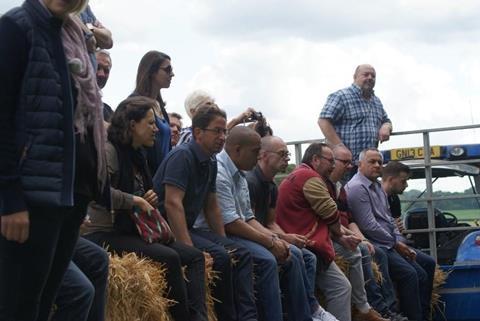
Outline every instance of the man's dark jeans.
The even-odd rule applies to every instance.
[[[218,319],[223,321],[238,320],[244,321],[257,320],[257,314],[254,295],[253,294],[253,261],[249,251],[241,245],[225,237],[221,236],[209,231],[205,231],[194,229],[190,229],[190,235],[194,246],[209,253],[213,257],[214,261],[213,270],[220,272],[220,280],[216,280],[216,285],[213,291],[213,296],[222,302],[215,302],[215,309],[217,313]],[[232,267],[232,261],[235,262]]]
[[[401,312],[410,320],[415,321],[428,320],[429,316],[431,296],[435,266],[435,262],[433,258],[419,251],[415,250],[417,254],[415,261],[408,260],[403,257],[394,249],[385,250],[388,258],[390,275],[392,280],[396,283],[399,295],[400,307]]]

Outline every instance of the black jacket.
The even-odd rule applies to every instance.
[[[38,0],[26,0],[22,6],[11,10],[0,18],[0,179],[0,216],[27,209],[27,205],[73,206],[74,179],[75,173],[75,140],[73,120],[74,110],[74,102],[70,77],[61,39],[62,21],[52,16],[41,4]]]

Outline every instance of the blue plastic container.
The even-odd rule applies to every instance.
[[[435,320],[462,321],[480,321],[480,231],[476,231],[467,235],[462,242],[457,252],[457,260],[453,266],[442,266],[441,268],[449,274],[445,284],[440,291],[441,295],[440,301],[443,305],[442,311],[435,314]]]
[[[475,231],[470,233],[464,238],[457,251],[456,264],[459,264],[468,262],[472,263],[477,262],[480,264],[480,231]]]

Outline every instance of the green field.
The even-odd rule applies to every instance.
[[[445,212],[449,212],[455,215],[457,218],[459,222],[467,222],[471,223],[475,221],[476,220],[478,220],[480,225],[480,209],[469,209],[465,210],[444,210]]]

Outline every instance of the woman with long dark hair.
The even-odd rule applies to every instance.
[[[171,149],[171,135],[169,123],[169,118],[165,106],[166,104],[162,98],[161,93],[161,89],[170,87],[171,81],[174,75],[171,63],[171,58],[167,55],[158,51],[148,51],[142,58],[138,67],[136,81],[136,88],[131,96],[145,96],[157,100],[158,104],[154,109],[155,115],[155,121],[158,129],[154,146],[147,149],[149,166],[153,176],[163,159]]]
[[[30,321],[47,319],[51,311],[51,306],[70,260],[78,237],[79,227],[85,215],[87,206],[90,201],[98,198],[106,186],[106,168],[104,158],[104,132],[101,99],[93,68],[89,59],[80,22],[76,14],[82,11],[88,0],[26,0],[21,7],[15,8],[4,14],[0,20],[0,205],[1,226],[0,247],[0,320]]]
[[[178,302],[169,309],[175,320],[199,320],[206,321],[205,292],[205,263],[203,253],[199,250],[181,243],[174,242],[167,244],[155,243],[149,244],[141,238],[131,217],[135,207],[147,212],[157,207],[157,196],[152,189],[152,178],[142,149],[154,146],[157,130],[153,108],[158,107],[155,100],[141,96],[135,96],[127,99],[120,103],[113,115],[108,132],[108,141],[106,146],[107,156],[107,166],[111,179],[111,187],[113,214],[105,209],[97,206],[90,208],[89,213],[91,222],[87,228],[86,238],[97,243],[108,247],[111,251],[121,254],[125,252],[134,252],[140,255],[165,264],[167,268],[167,281],[169,285],[168,297]],[[189,281],[183,280],[182,265],[186,265],[186,277]]]

